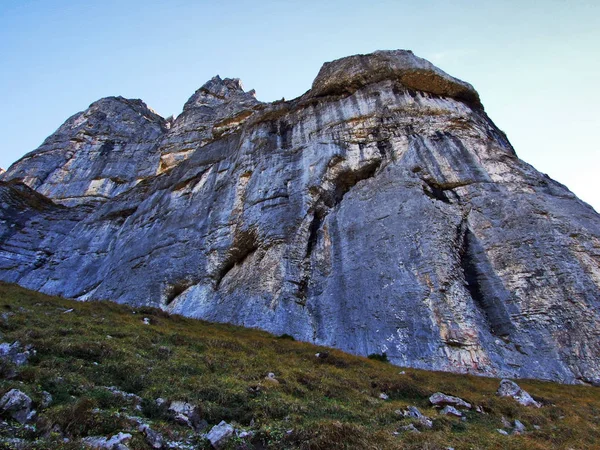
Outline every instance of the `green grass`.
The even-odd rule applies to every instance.
[[[197,448],[210,448],[209,443],[182,426],[169,421],[164,410],[156,406],[154,399],[182,400],[199,405],[203,417],[211,426],[223,420],[256,432],[254,440],[244,448],[361,449],[557,449],[600,449],[600,389],[582,386],[570,386],[530,380],[519,380],[519,384],[545,405],[539,409],[520,407],[514,400],[496,397],[497,379],[400,368],[393,365],[244,328],[170,316],[157,309],[128,307],[108,302],[78,302],[36,293],[15,286],[0,283],[0,341],[33,345],[37,352],[28,365],[19,369],[16,378],[0,380],[0,395],[15,387],[27,393],[38,407],[43,391],[49,391],[55,400],[49,408],[40,411],[35,430],[13,427],[9,435],[37,440],[29,448],[81,448],[78,438],[93,435],[109,436],[125,430],[135,435],[129,445],[133,449],[147,448],[144,439],[127,420],[127,414],[139,416],[169,439],[192,438]],[[439,390],[483,407],[487,414],[469,413],[467,421],[440,416],[428,404],[428,397]],[[392,435],[400,426],[411,423],[393,412],[413,404],[434,420],[434,427],[419,434]],[[518,436],[501,436],[501,417],[521,420],[531,432]],[[136,411],[131,402],[108,393],[108,385],[142,397],[142,411]],[[264,381],[268,372],[274,372],[279,384]],[[71,440],[62,444],[56,426]],[[328,352],[327,358],[315,358],[316,352]],[[382,392],[390,396],[386,402],[378,397]],[[150,318],[150,326],[143,323],[143,318]],[[0,428],[0,435],[9,433]]]

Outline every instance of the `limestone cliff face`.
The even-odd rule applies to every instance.
[[[38,149],[10,167],[0,183],[0,278],[43,292],[81,299],[111,299],[136,305],[148,304],[189,316],[261,328],[364,355],[385,352],[394,363],[407,366],[490,375],[541,378],[570,382],[600,382],[600,216],[563,186],[519,160],[504,134],[488,119],[474,89],[404,50],[348,57],[324,65],[310,91],[293,101],[264,104],[243,90],[238,80],[213,78],[190,98],[177,120],[165,122],[139,101],[105,98],[69,120]]]
[[[157,141],[167,130],[165,120],[152,111],[141,100],[128,100],[121,97],[108,97],[93,103],[86,111],[76,114],[70,118],[36,150],[28,154],[9,168],[3,179],[17,179],[60,204],[73,205],[94,200],[106,200],[128,190],[143,179],[156,174],[159,156]]]

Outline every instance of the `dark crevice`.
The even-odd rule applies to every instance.
[[[243,264],[246,259],[258,250],[259,244],[257,234],[254,229],[250,229],[239,232],[235,237],[233,246],[230,249],[228,254],[223,264],[216,277],[215,285],[215,289],[219,289],[221,282],[225,277],[235,266]]]
[[[115,142],[111,140],[108,140],[104,143],[103,143],[99,150],[99,155],[102,156],[106,156],[115,149]]]
[[[304,306],[306,305],[306,302],[308,287],[310,280],[310,272],[307,272],[297,284],[298,288],[295,294],[298,299],[296,301],[299,305]]]
[[[376,143],[377,148],[382,158],[385,158],[387,154],[391,149],[388,147],[391,147],[389,141],[385,140],[377,140]]]
[[[456,198],[457,194],[452,190],[456,188],[470,185],[474,183],[473,181],[465,181],[457,182],[441,183],[425,178],[421,178],[424,183],[423,188],[423,192],[430,198],[450,204],[452,202],[445,191],[450,191]],[[419,166],[412,169],[413,173],[418,173],[422,170]]]
[[[128,208],[119,210],[112,211],[104,215],[102,219],[109,221],[114,221],[120,224],[125,222],[126,219],[132,215],[137,211],[137,207],[132,208]]]
[[[423,192],[429,197],[435,200],[441,201],[448,204],[452,203],[446,195],[444,190],[435,185],[427,183],[423,187]]]
[[[173,192],[188,189],[192,190],[200,181],[206,172],[207,171],[202,171],[191,177],[183,180],[174,185],[172,189]]]
[[[298,288],[295,295],[299,299],[298,303],[304,306],[306,301],[308,288],[309,286],[312,273],[311,260],[312,253],[318,242],[320,229],[327,214],[327,211],[323,208],[317,208],[313,213],[312,219],[309,228],[309,236],[307,242],[305,256],[301,266],[303,271],[302,277],[298,283],[297,281]]]
[[[321,226],[326,213],[323,209],[318,209],[314,212],[312,220],[309,227],[309,237],[307,243],[305,258],[310,258],[313,250],[317,243],[318,239],[318,233]]]
[[[323,202],[327,207],[332,208],[336,206],[340,203],[347,192],[359,182],[373,177],[379,168],[382,162],[381,160],[375,160],[367,163],[359,169],[354,171],[350,170],[341,173],[334,182],[335,188],[333,192],[323,195]]]
[[[474,303],[481,311],[488,325],[490,333],[498,337],[505,338],[510,334],[511,326],[509,319],[505,317],[505,312],[503,311],[502,300],[495,295],[493,286],[488,286],[488,274],[480,268],[480,256],[475,248],[476,238],[468,228],[463,234],[462,245],[459,252],[461,266],[464,276],[466,287]]]
[[[169,306],[173,301],[195,283],[188,281],[181,281],[176,283],[168,285],[165,291],[166,298],[165,299],[165,306]]]

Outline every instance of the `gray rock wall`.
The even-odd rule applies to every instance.
[[[5,180],[17,179],[58,203],[70,206],[94,200],[101,201],[111,198],[129,189],[143,179],[156,174],[160,154],[157,149],[157,140],[166,132],[166,122],[139,100],[128,100],[121,97],[108,97],[93,103],[86,111],[78,113],[70,118],[36,150],[28,154],[9,168],[1,178]]]
[[[29,155],[8,170],[1,184],[0,278],[40,291],[86,300],[109,299],[136,305],[148,304],[188,316],[260,328],[363,355],[385,352],[398,365],[507,377],[532,377],[571,382],[600,381],[600,216],[563,186],[520,161],[504,135],[485,114],[474,89],[408,52],[396,51],[350,57],[324,65],[310,91],[295,100],[264,105],[242,90],[239,80],[213,78],[193,95],[176,121],[164,121],[139,108],[136,121],[109,121],[115,130],[133,123],[123,134],[148,157],[130,161],[131,152],[109,151],[130,184],[101,198],[70,183],[33,182],[51,169],[83,181],[107,169],[85,172],[97,159],[90,144],[69,158],[82,160],[75,171],[61,161],[61,150],[71,152],[66,124],[43,144],[53,143],[51,165]],[[16,181],[23,180],[38,193]],[[67,206],[56,205],[41,194]]]

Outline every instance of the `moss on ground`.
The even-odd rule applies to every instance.
[[[94,435],[110,436],[124,430],[134,435],[129,448],[148,448],[143,436],[131,424],[130,417],[136,415],[169,440],[186,440],[197,448],[210,448],[209,442],[188,428],[170,421],[163,408],[157,406],[154,399],[181,400],[198,405],[203,419],[211,426],[223,420],[256,432],[251,442],[232,441],[230,447],[282,449],[487,449],[600,449],[600,389],[521,379],[519,384],[545,405],[541,409],[524,408],[511,399],[496,397],[499,379],[425,371],[399,367],[329,349],[278,337],[260,331],[172,316],[154,308],[133,308],[108,302],[78,302],[32,292],[13,285],[0,284],[0,341],[33,346],[37,352],[26,366],[19,368],[15,377],[0,380],[0,395],[15,387],[30,395],[40,415],[35,427],[0,427],[0,436],[24,438],[31,442],[28,448],[80,448],[79,438]],[[483,408],[486,414],[468,412],[466,421],[440,415],[428,405],[428,396],[437,391],[455,395]],[[433,429],[417,433],[392,434],[409,421],[394,412],[413,404],[433,419]],[[502,436],[496,429],[502,428],[502,415],[509,420],[519,419],[530,431],[521,435]],[[111,385],[142,398],[140,406],[105,389]],[[40,408],[43,390],[51,393],[54,401],[47,409]],[[279,384],[264,380],[269,372],[274,373]],[[381,392],[390,396],[388,400],[379,399]],[[327,357],[315,357],[316,352],[327,353]]]

